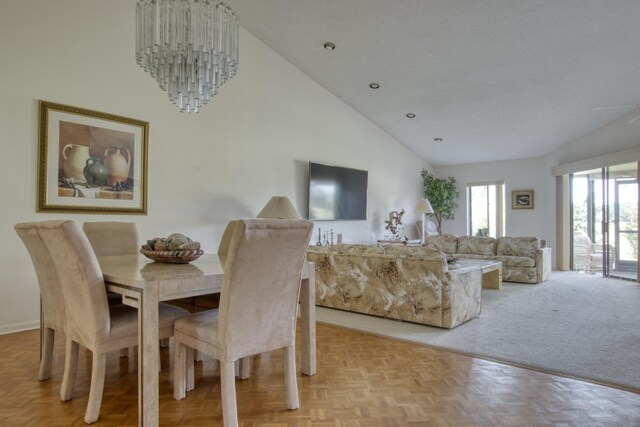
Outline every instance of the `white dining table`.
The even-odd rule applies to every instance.
[[[158,302],[221,292],[223,273],[222,263],[217,255],[204,255],[189,264],[169,264],[155,262],[139,254],[133,255],[103,256],[98,259],[108,291],[123,295],[123,303],[138,309],[139,340],[138,361],[138,425],[157,426],[159,422],[159,399]],[[300,294],[301,370],[304,375],[316,375],[315,284],[315,268],[313,263],[305,262],[303,270]]]

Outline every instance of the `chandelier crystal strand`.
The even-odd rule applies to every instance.
[[[136,6],[136,62],[157,81],[160,88],[165,91],[180,112],[197,112],[215,96],[219,87],[236,74],[238,67],[238,21],[231,8],[217,0],[138,0]]]

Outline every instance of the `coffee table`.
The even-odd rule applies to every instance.
[[[500,290],[502,287],[502,262],[490,260],[470,259],[461,259],[463,258],[457,260],[455,264],[449,264],[448,266],[450,270],[466,269],[476,268],[480,267],[482,271],[482,287],[486,289],[495,289]]]

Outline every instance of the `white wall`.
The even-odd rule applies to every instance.
[[[3,0],[0,18],[0,179],[2,186],[2,208],[0,212],[0,284],[0,333],[38,326],[38,287],[28,254],[12,228],[16,222],[69,218],[80,222],[92,220],[136,221],[141,239],[181,232],[201,241],[206,251],[214,252],[224,227],[231,218],[254,216],[273,195],[288,195],[303,216],[306,212],[306,164],[309,160],[369,170],[368,221],[322,222],[316,224],[344,234],[344,241],[371,241],[384,235],[384,220],[390,210],[406,209],[408,221],[414,219],[412,210],[421,193],[420,169],[432,167],[327,91],[246,31],[241,31],[240,73],[221,88],[219,95],[197,115],[179,114],[152,78],[134,63],[134,0],[57,0],[53,3],[36,0]],[[39,99],[150,121],[148,195],[148,216],[35,213],[38,140],[38,103]]]
[[[435,169],[435,174],[440,177],[454,176],[457,180],[461,196],[454,220],[443,222],[443,232],[461,235],[467,234],[467,224],[466,187],[468,183],[490,181],[505,181],[505,221],[506,234],[512,236],[537,236],[547,240],[547,244],[553,248],[556,243],[556,218],[555,179],[551,174],[551,168],[557,165],[596,157],[640,147],[640,121],[630,124],[629,121],[640,114],[639,108],[582,137],[543,157],[522,159],[513,161],[490,162],[453,166],[439,167]],[[535,208],[531,210],[511,210],[511,190],[534,189]],[[628,159],[632,161],[639,159]]]
[[[628,122],[640,115],[640,108],[626,114],[567,145],[548,154],[545,158],[546,163],[550,166],[558,165],[583,160],[640,147],[640,120],[633,123]],[[635,159],[629,159],[630,162]]]
[[[454,220],[443,222],[442,232],[461,235],[468,235],[466,189],[468,184],[501,181],[505,181],[505,233],[509,236],[537,236],[548,241],[554,236],[553,231],[546,228],[545,222],[540,214],[549,210],[549,206],[554,204],[554,193],[547,191],[554,181],[549,173],[544,172],[545,165],[542,158],[531,158],[512,161],[505,161],[471,164],[436,168],[436,174],[441,177],[452,176],[456,178],[458,188],[460,192],[460,197]],[[534,190],[534,210],[511,210],[511,190]]]

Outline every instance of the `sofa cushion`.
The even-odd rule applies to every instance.
[[[457,253],[458,237],[455,235],[444,234],[444,235],[431,236],[427,236],[425,242],[425,246],[430,249],[438,250],[447,254],[452,254]]]
[[[496,255],[496,239],[492,237],[459,236],[458,241],[458,247],[457,254],[494,255]]]
[[[517,256],[503,256],[500,255],[491,257],[492,260],[501,261],[503,265],[503,269],[505,267],[532,268],[535,267],[535,259],[531,257]]]
[[[494,257],[495,257],[495,255],[489,256],[485,255],[469,254],[465,254],[459,253],[457,254],[453,254],[450,256],[454,258],[471,259],[477,259],[481,260],[488,259]]]
[[[536,237],[501,237],[497,239],[496,252],[497,255],[508,256],[526,256],[533,257],[540,248],[540,239]]]

